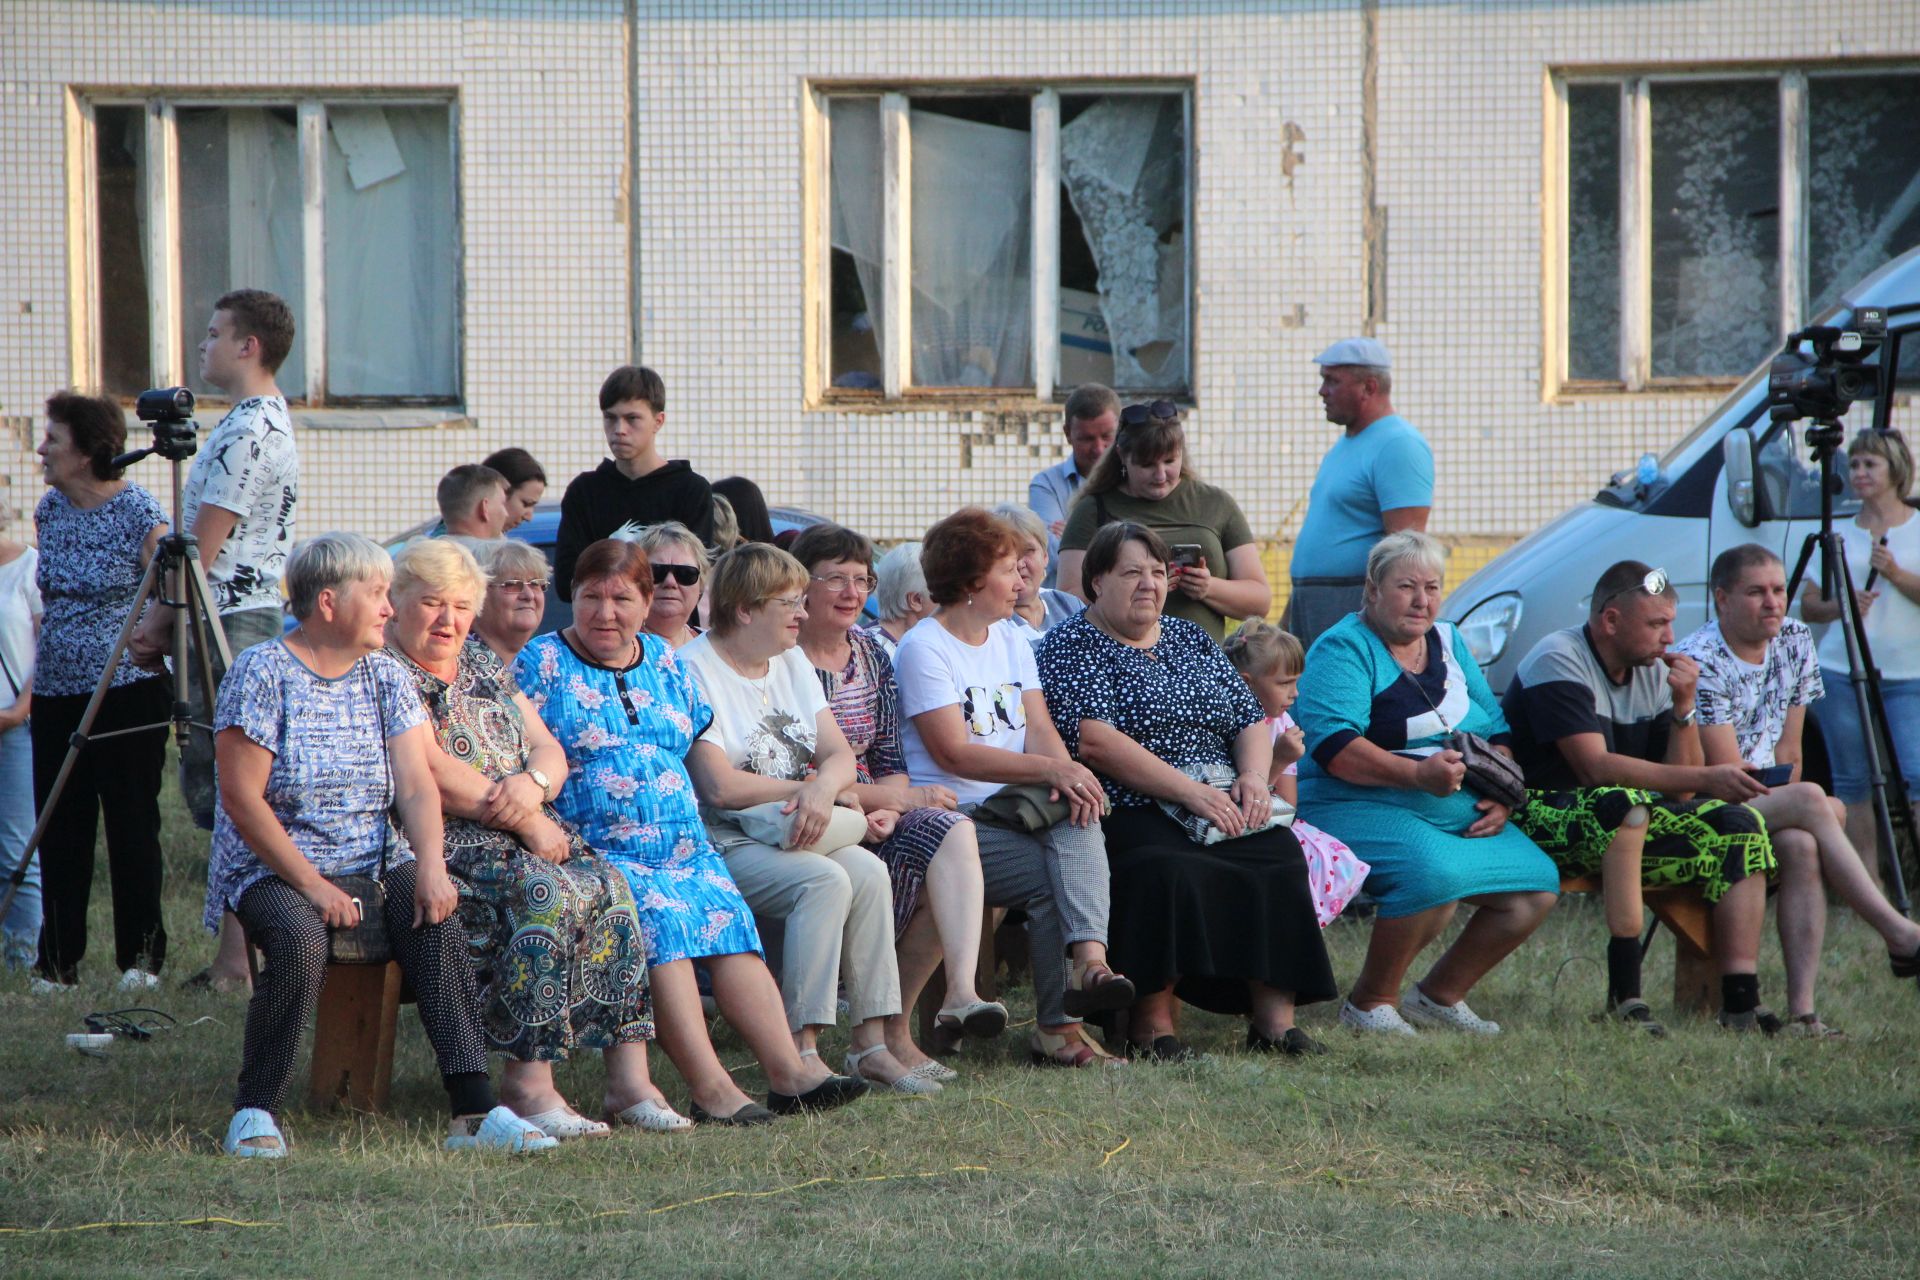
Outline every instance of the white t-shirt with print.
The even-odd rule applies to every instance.
[[[715,649],[705,633],[675,652],[675,659],[693,670],[713,709],[713,719],[699,740],[718,746],[734,768],[766,777],[795,781],[804,780],[813,765],[817,748],[817,715],[828,707],[813,666],[797,646],[770,660],[767,677],[751,681],[734,670]]]
[[[1702,725],[1730,725],[1735,729],[1739,753],[1748,766],[1765,769],[1776,764],[1776,752],[1791,707],[1808,705],[1823,695],[1823,683],[1811,633],[1805,623],[1787,617],[1780,632],[1769,644],[1762,664],[1751,664],[1737,657],[1728,646],[1717,621],[1709,622],[1679,644],[1678,649],[1694,659],[1700,668],[1697,690],[1698,721]]]
[[[190,532],[203,503],[235,513],[237,522],[207,572],[217,611],[222,615],[255,608],[279,608],[281,601],[279,586],[293,538],[293,523],[299,483],[299,460],[286,401],[279,396],[249,398],[236,404],[200,445],[183,490],[182,519]]]
[[[910,629],[900,643],[893,659],[900,697],[902,747],[911,780],[919,785],[940,784],[952,790],[962,804],[978,803],[998,791],[1002,784],[955,777],[939,768],[925,746],[911,717],[942,707],[959,705],[972,744],[1023,752],[1028,724],[1021,695],[1041,687],[1036,659],[1029,639],[1010,621],[995,622],[979,647],[963,643],[935,618],[926,618]]]

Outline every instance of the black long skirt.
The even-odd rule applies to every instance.
[[[1292,992],[1298,1006],[1332,999],[1338,991],[1317,922],[1302,851],[1292,832],[1281,827],[1208,846],[1195,845],[1178,825],[1155,806],[1117,807],[1102,822],[1111,871],[1110,963],[1143,993],[1161,990],[1177,979],[1176,996],[1197,1008],[1238,1016],[1250,1012],[1249,981]]]

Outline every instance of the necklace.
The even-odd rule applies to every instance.
[[[741,679],[758,692],[763,709],[770,707],[771,701],[769,688],[773,672],[771,661],[767,664],[768,668],[765,674],[757,679],[749,675],[735,658],[719,645],[714,645],[716,650],[727,664]]]

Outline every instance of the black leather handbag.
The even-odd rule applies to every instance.
[[[1523,771],[1515,760],[1501,752],[1486,739],[1469,731],[1453,729],[1413,673],[1404,671],[1402,675],[1415,689],[1449,733],[1446,746],[1460,754],[1465,772],[1464,786],[1514,812],[1525,805],[1527,790]]]
[[[386,736],[384,712],[377,677],[374,681],[375,706],[379,717],[381,746],[387,773],[388,801],[382,812],[383,825],[379,876],[349,875],[325,877],[330,884],[355,900],[359,907],[359,920],[352,926],[329,926],[329,960],[334,963],[361,964],[384,964],[393,958],[385,923],[383,881],[387,870],[392,834],[391,808],[396,793]]]

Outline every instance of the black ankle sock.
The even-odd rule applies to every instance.
[[[1616,1004],[1641,997],[1642,952],[1639,937],[1610,937],[1607,948],[1607,961],[1609,1000]]]
[[[496,1103],[489,1076],[486,1072],[446,1074],[443,1079],[453,1116],[483,1115],[492,1110]]]
[[[1738,1014],[1750,1012],[1759,1006],[1759,990],[1757,974],[1727,974],[1721,980],[1723,1009],[1730,1014]]]

